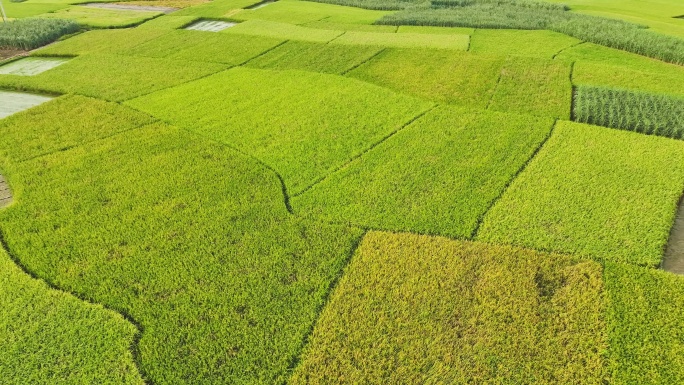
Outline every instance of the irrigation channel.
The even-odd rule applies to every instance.
[[[4,207],[10,204],[12,200],[12,196],[11,191],[8,184],[7,183],[5,178],[1,175],[0,176],[0,208]]]
[[[676,274],[684,274],[684,196],[680,200],[674,223],[670,235],[664,259],[661,265],[662,269]]]

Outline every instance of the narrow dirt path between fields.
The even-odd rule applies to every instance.
[[[680,201],[673,226],[671,230],[664,258],[661,267],[664,270],[678,274],[684,274],[684,196]]]
[[[0,208],[4,207],[8,205],[12,202],[12,196],[11,191],[7,182],[5,178],[0,174]]]

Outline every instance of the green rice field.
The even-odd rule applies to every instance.
[[[684,383],[684,298],[683,255],[684,177],[684,4],[677,0],[274,0],[147,0],[93,7],[76,0],[2,0],[8,19],[0,28],[0,384],[271,385],[421,384],[672,385]]]

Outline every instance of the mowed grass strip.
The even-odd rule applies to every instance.
[[[94,30],[86,32],[48,46],[36,51],[36,55],[49,56],[75,56],[93,53],[100,53],[111,54],[143,43],[156,38],[168,32],[164,30],[146,29],[134,28],[132,29],[114,29]]]
[[[478,29],[472,34],[470,51],[476,53],[538,57],[552,59],[557,53],[574,45],[580,43],[580,40],[560,33],[544,30],[519,30],[485,29]]]
[[[574,96],[573,119],[579,122],[592,124],[655,135],[680,139],[684,139],[684,97],[677,97],[639,92],[616,88],[585,86],[578,86]]]
[[[482,109],[486,107],[495,89],[500,72],[506,59],[501,56],[477,55],[449,50],[387,49],[373,59],[349,73],[348,76],[352,77],[438,102],[459,104]]]
[[[288,42],[248,62],[246,66],[255,68],[281,70],[292,69],[325,73],[340,74],[363,63],[381,51],[382,47],[337,45],[292,41]]]
[[[569,122],[559,122],[552,136],[520,176],[516,178],[503,196],[486,216],[479,232],[479,239],[492,242],[517,244],[533,248],[586,255],[610,261],[653,266],[659,265],[684,185],[684,143],[679,141]]]
[[[126,51],[126,54],[148,57],[165,58],[179,62],[188,61],[223,63],[234,65],[240,64],[271,49],[284,42],[284,40],[254,36],[241,36],[218,33],[210,33],[198,31],[180,30],[171,32],[156,39],[144,43]]]
[[[222,31],[221,33],[231,34],[259,36],[289,40],[294,40],[326,43],[336,38],[344,33],[344,31],[318,29],[314,28],[309,28],[286,23],[260,20],[249,20],[241,23],[235,26]]]
[[[370,232],[365,237],[323,311],[289,384],[423,384],[427,383],[600,384],[605,376],[603,353],[606,347],[606,332],[602,314],[604,310],[602,272],[599,263],[578,261],[569,257],[521,249],[408,234]]]
[[[390,13],[383,11],[376,11],[357,8],[304,1],[280,0],[261,8],[252,10],[248,9],[240,11],[231,17],[237,20],[255,20],[253,19],[272,21],[294,24],[303,24],[323,20],[336,23],[363,24],[369,25],[381,18]]]
[[[15,115],[0,121],[0,136],[4,137],[0,145],[0,160],[11,161],[21,161],[80,145],[121,132],[143,126],[155,122],[152,118],[141,112],[116,104],[80,96],[64,96],[23,113]],[[30,118],[31,125],[27,125],[26,121]]]
[[[376,229],[416,232],[462,238],[470,237],[482,215],[550,132],[554,120],[520,115],[487,112],[475,113],[448,107],[441,107],[432,111],[341,170],[292,200],[295,212],[335,222],[352,223]]]
[[[235,147],[265,162],[281,174],[290,193],[296,193],[339,167],[431,107],[431,103],[395,93],[386,89],[344,77],[297,71],[273,71],[242,68],[235,68],[207,78],[130,101],[126,104],[161,119]]]
[[[372,45],[376,46],[404,48],[419,48],[450,49],[464,51],[468,51],[470,37],[468,35],[448,34],[433,35],[417,33],[409,33],[393,34],[372,32],[352,31],[348,31],[330,43],[332,44]]]
[[[613,385],[639,384],[676,384],[684,382],[684,310],[681,305],[684,298],[684,281],[682,277],[662,271],[621,264],[607,263],[605,269],[605,283],[608,302],[608,314],[606,318],[609,334],[609,368]]]
[[[33,384],[84,383],[140,385],[145,384],[139,373],[130,351],[137,329],[120,315],[97,305],[88,304],[66,293],[51,289],[48,285],[29,276],[17,266],[4,249],[0,248],[0,348],[0,377],[3,383],[12,384],[29,383]]]
[[[32,77],[26,77],[11,75],[0,75],[0,85],[11,88],[43,91],[57,93],[73,93],[102,99],[110,101],[122,101],[193,80],[227,69],[227,64],[194,62],[152,58],[134,57],[119,55],[87,55],[71,60],[67,63],[52,70]]]
[[[489,106],[493,110],[527,114],[564,119],[569,119],[572,105],[572,85],[570,79],[570,66],[544,59],[521,57],[509,57],[501,72],[500,78]]]
[[[300,351],[302,340],[313,325],[331,282],[338,276],[360,234],[358,230],[307,222],[293,217],[286,210],[280,184],[275,174],[252,160],[221,145],[191,133],[161,124],[154,125],[24,162],[2,164],[2,170],[12,188],[23,192],[13,205],[0,211],[0,224],[9,247],[24,266],[64,290],[129,315],[144,331],[138,345],[141,368],[152,384],[283,383],[288,366]],[[31,352],[22,352],[15,359],[32,359]],[[32,125],[32,116],[24,115],[25,124]],[[97,382],[93,377],[82,382]]]

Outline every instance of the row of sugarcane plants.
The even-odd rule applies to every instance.
[[[80,30],[79,24],[71,20],[53,19],[27,18],[29,19],[20,19],[6,23],[0,24],[0,49],[20,49],[27,50],[34,49],[52,42],[65,35],[71,34]]]
[[[573,119],[579,122],[603,126],[680,139],[684,139],[684,98],[627,90],[596,86],[580,86],[575,89],[574,96]]]

